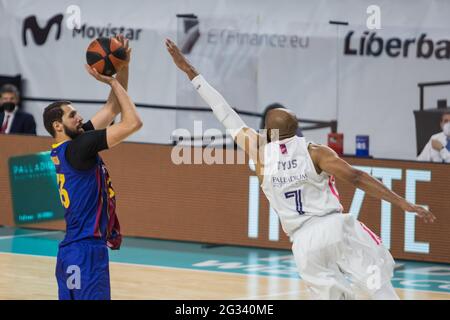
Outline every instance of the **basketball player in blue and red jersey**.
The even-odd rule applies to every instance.
[[[43,116],[45,128],[55,139],[50,156],[55,164],[61,202],[65,209],[66,233],[65,237],[59,245],[56,268],[59,299],[107,300],[111,298],[110,289],[108,248],[119,249],[121,242],[120,226],[115,211],[115,194],[105,165],[98,153],[115,146],[142,127],[142,123],[134,104],[126,92],[128,80],[128,62],[117,74],[116,78],[102,75],[87,65],[86,69],[95,79],[110,86],[111,92],[105,105],[95,114],[91,120],[83,124],[83,119],[69,101],[57,101],[46,107]],[[117,37],[127,49],[127,60],[129,63],[130,51],[128,41],[121,36]],[[117,113],[121,113],[121,121],[111,125]]]

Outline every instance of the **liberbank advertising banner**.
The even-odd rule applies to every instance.
[[[380,29],[369,29],[364,25],[333,25],[328,22],[336,14],[331,7],[323,6],[310,19],[296,20],[289,11],[296,5],[280,5],[271,18],[248,14],[236,14],[236,10],[220,2],[208,5],[209,13],[204,10],[195,11],[204,1],[187,6],[176,0],[171,6],[158,1],[138,1],[131,5],[125,2],[97,1],[20,1],[0,2],[0,39],[4,45],[0,67],[3,73],[12,75],[20,73],[25,81],[24,95],[33,98],[60,98],[80,100],[106,100],[108,88],[90,77],[83,68],[86,47],[93,39],[103,36],[107,37],[122,33],[131,40],[133,51],[130,73],[129,91],[134,101],[144,104],[191,106],[205,106],[185,76],[175,68],[164,47],[164,38],[170,37],[176,40],[191,61],[212,85],[222,93],[233,107],[243,111],[261,113],[270,103],[279,102],[293,109],[300,118],[328,121],[337,119],[339,132],[344,133],[344,153],[355,153],[355,135],[370,135],[370,153],[376,157],[406,159],[413,159],[417,156],[416,129],[413,111],[419,109],[419,94],[418,83],[450,80],[450,38],[446,29],[435,29],[424,26],[418,20],[415,28],[403,27],[400,21],[394,28],[384,24]],[[194,120],[203,120],[205,130],[212,127],[222,128],[211,115],[206,113],[142,108],[140,112],[145,126],[130,140],[142,142],[169,143],[175,128],[192,128]],[[436,109],[437,100],[447,99],[450,92],[446,86],[427,88],[424,100],[425,109]],[[306,131],[307,138],[321,143],[325,143],[329,129]],[[40,119],[46,101],[26,102],[26,109]],[[93,104],[75,104],[87,120],[100,106]],[[258,127],[260,118],[245,116],[245,120],[252,126]],[[37,121],[39,134],[46,134],[41,121]],[[358,7],[348,5],[349,15]],[[298,10],[307,3],[299,1]]]

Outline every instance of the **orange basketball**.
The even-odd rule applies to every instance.
[[[86,56],[87,63],[94,68],[100,73],[104,75],[111,76],[115,74],[126,62],[127,53],[125,47],[115,38],[106,38],[102,37],[95,40],[91,42],[87,49]]]

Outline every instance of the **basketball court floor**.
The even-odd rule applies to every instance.
[[[297,273],[294,260],[289,250],[279,250],[226,246],[216,246],[193,243],[125,237],[120,251],[110,251],[110,266],[112,295],[112,299],[235,299],[239,300],[266,299],[308,299],[306,288]],[[58,242],[62,240],[64,232],[54,231],[0,227],[0,299],[57,299],[57,287],[54,275]],[[450,300],[450,265],[397,260],[398,267],[392,281],[401,299],[441,299]]]

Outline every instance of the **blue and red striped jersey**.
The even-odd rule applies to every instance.
[[[66,234],[64,240],[60,243],[60,247],[79,240],[91,238],[96,238],[104,240],[111,249],[119,249],[121,242],[120,226],[116,213],[116,204],[115,193],[108,172],[104,163],[98,154],[96,164],[92,169],[80,171],[72,167],[68,162],[65,156],[66,149],[71,140],[52,145],[51,158],[56,168],[57,180],[61,202],[65,210]]]

